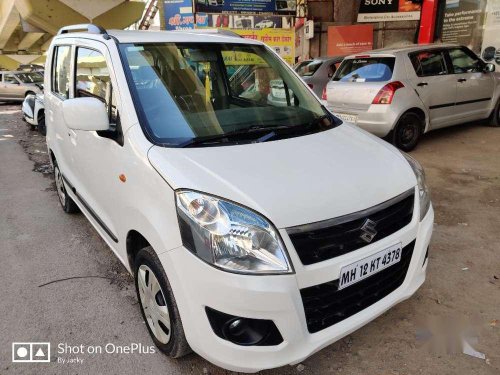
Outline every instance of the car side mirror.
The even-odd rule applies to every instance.
[[[483,70],[486,74],[487,73],[495,72],[495,64],[491,63],[487,63],[484,68]]]
[[[107,112],[105,104],[97,98],[85,97],[80,98],[74,98],[63,101],[62,106],[63,117],[67,127],[74,130],[97,131],[109,130],[110,126]]]

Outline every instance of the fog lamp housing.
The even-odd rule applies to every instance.
[[[224,313],[206,306],[206,312],[212,329],[217,336],[240,346],[269,346],[278,345],[283,342],[282,336],[272,320],[258,319],[240,317]]]

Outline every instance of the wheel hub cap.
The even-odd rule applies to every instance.
[[[138,286],[141,304],[149,327],[157,340],[163,344],[169,343],[171,333],[169,312],[166,303],[165,296],[155,275],[149,267],[145,265],[141,265],[138,274]]]
[[[55,179],[56,187],[59,199],[62,205],[64,205],[66,200],[66,196],[65,189],[62,176],[58,167],[55,167]]]

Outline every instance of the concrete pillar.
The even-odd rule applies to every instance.
[[[2,0],[0,3],[0,49],[3,49],[14,32],[16,28],[19,23],[19,14],[14,4],[14,0]]]

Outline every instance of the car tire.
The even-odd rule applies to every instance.
[[[500,99],[499,99],[490,117],[490,121],[489,122],[490,126],[495,127],[500,127]]]
[[[149,333],[153,341],[161,352],[172,358],[178,358],[192,352],[186,339],[182,323],[173,292],[165,272],[153,248],[149,246],[139,251],[135,259],[134,266],[135,286],[141,312]]]
[[[75,213],[79,212],[79,208],[69,195],[67,194],[66,189],[63,178],[57,163],[54,163],[54,176],[56,185],[56,189],[60,204],[65,212],[69,214]]]
[[[410,151],[414,149],[418,143],[423,132],[424,125],[422,120],[420,116],[413,112],[406,112],[401,116],[396,125],[392,133],[392,142],[395,146],[401,150],[406,152]]]
[[[41,135],[46,136],[46,131],[45,118],[43,114],[42,114],[38,116],[38,121],[37,119],[38,125],[38,131]]]

